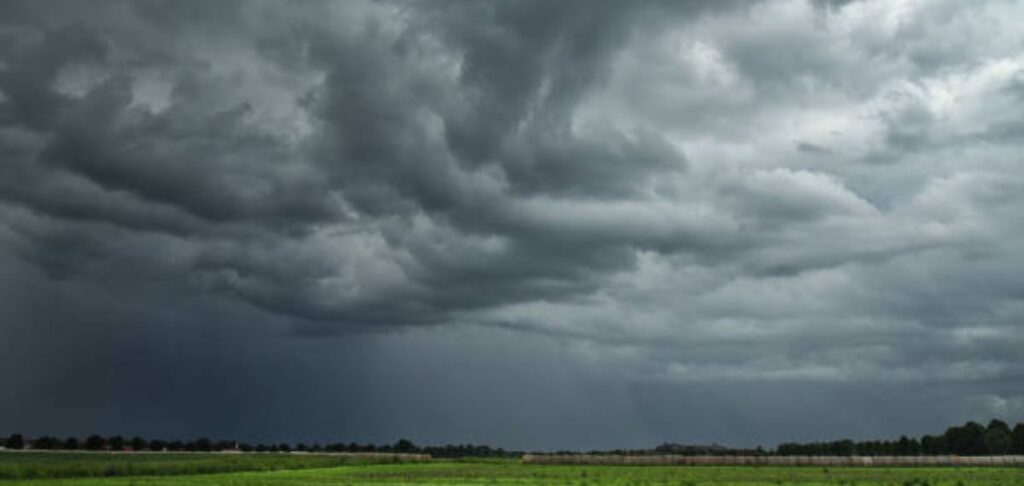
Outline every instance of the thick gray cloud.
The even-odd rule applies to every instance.
[[[930,432],[966,419],[1024,420],[1024,279],[1021,155],[1024,99],[1024,6],[1016,2],[766,0],[758,2],[344,2],[104,2],[6,2],[0,15],[0,365],[22,371],[0,375],[0,427],[42,433],[222,434],[257,439],[474,441],[530,448],[645,446],[661,440],[763,443],[792,439]]]

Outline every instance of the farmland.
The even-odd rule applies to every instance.
[[[0,474],[10,478],[20,471],[20,479],[0,479],[0,484],[57,485],[98,485],[289,485],[310,484],[333,485],[377,484],[398,485],[482,484],[539,485],[750,485],[929,485],[1024,485],[1024,468],[953,468],[919,467],[915,468],[666,466],[533,465],[514,460],[438,460],[428,463],[385,463],[356,457],[285,454],[62,454],[0,454]]]
[[[13,480],[106,477],[168,476],[178,475],[185,476],[246,471],[252,472],[336,467],[346,465],[367,465],[416,458],[412,455],[382,454],[366,455],[354,454],[277,454],[171,453],[131,453],[57,452],[0,452],[0,481]]]

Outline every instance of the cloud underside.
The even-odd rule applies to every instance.
[[[149,316],[179,313],[190,299],[218,299],[238,312],[259,314],[298,335],[311,337],[444,326],[484,326],[565,341],[577,364],[646,383],[714,383],[731,381],[993,383],[1000,390],[1024,379],[1024,278],[1024,195],[1021,142],[1024,131],[1024,10],[1017,1],[781,2],[500,2],[356,3],[115,2],[99,4],[6,1],[0,16],[0,249],[17,266],[0,276],[8,284],[37,277],[68,289],[103,287],[114,295],[159,285],[160,291],[140,292]],[[127,303],[112,299],[91,305],[111,314]],[[999,395],[1024,408],[1018,392]]]

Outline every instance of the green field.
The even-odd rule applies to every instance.
[[[483,485],[660,485],[899,485],[1024,485],[1024,469],[998,468],[831,468],[809,467],[615,466],[570,466],[524,465],[516,461],[438,461],[422,464],[393,464],[351,463],[351,459],[334,457],[275,454],[247,455],[197,454],[164,454],[120,456],[78,454],[0,454],[0,474],[12,477],[11,471],[33,471],[36,476],[50,476],[50,479],[0,479],[0,484],[53,485],[298,485],[306,484],[337,485],[379,484],[384,485],[438,485],[442,484]],[[96,471],[107,471],[117,476],[103,477]],[[249,471],[210,473],[214,471],[242,471],[246,467]]]
[[[250,454],[194,453],[156,453],[122,454],[76,452],[9,452],[0,454],[0,481],[13,480],[97,477],[199,475],[247,471],[269,471],[335,467],[345,465],[368,465],[380,462],[386,458],[375,460],[336,455],[290,454],[267,453]]]

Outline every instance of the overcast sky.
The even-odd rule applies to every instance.
[[[250,441],[471,442],[526,449],[649,447],[664,441],[773,446],[781,441],[930,434],[967,420],[1024,421],[1024,2],[924,0],[298,2],[0,1],[0,433],[234,437]]]

